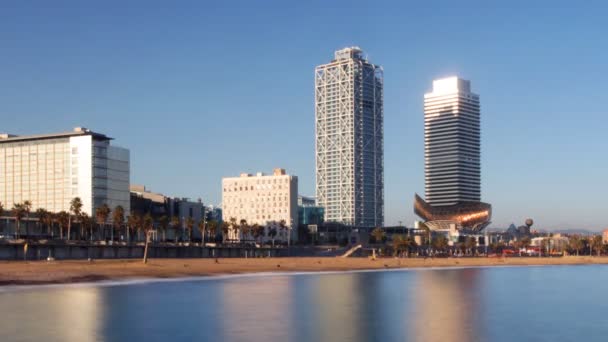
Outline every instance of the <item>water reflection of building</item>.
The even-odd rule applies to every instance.
[[[292,329],[289,313],[291,309],[291,301],[292,297],[290,279],[289,277],[275,276],[277,277],[257,277],[234,279],[225,281],[222,286],[223,294],[217,314],[222,317],[223,330],[222,332],[223,340],[234,341],[257,341],[262,337],[270,341],[286,341],[290,340],[289,334]]]
[[[65,290],[56,290],[24,292],[15,295],[3,294],[1,298],[2,312],[6,314],[0,321],[0,341],[4,333],[8,333],[10,337],[12,332],[22,340],[35,341],[51,341],[74,342],[91,341],[101,334],[104,308],[104,299],[102,295],[103,289],[98,287],[90,287],[86,288],[73,288]]]
[[[317,288],[315,292],[317,295],[311,304],[317,307],[316,311],[318,315],[315,322],[317,329],[318,336],[317,341],[358,341],[363,334],[361,320],[358,318],[361,313],[361,298],[368,289],[359,286],[356,280],[359,275],[351,274],[341,274],[323,277],[321,275],[316,282]]]
[[[479,269],[460,269],[458,270],[421,271],[416,279],[419,283],[415,285],[414,302],[408,315],[409,319],[407,329],[412,341],[428,342],[437,341],[464,342],[484,340],[480,326],[480,319],[482,315],[479,311],[482,306],[479,302]]]

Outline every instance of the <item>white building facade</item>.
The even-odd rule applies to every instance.
[[[318,205],[325,208],[325,217],[327,222],[336,222],[357,227],[376,227],[384,225],[383,118],[383,71],[382,67],[369,63],[360,48],[352,47],[336,51],[333,62],[316,67],[315,72],[316,196]]]
[[[433,91],[424,95],[425,133],[425,185],[426,201],[433,206],[444,206],[451,205],[464,201],[481,201],[480,142],[480,96],[471,92],[470,81],[461,79],[457,77],[450,77],[433,81]]]
[[[277,240],[287,241],[289,239],[294,242],[297,238],[298,208],[298,176],[287,175],[284,169],[275,169],[272,175],[265,175],[261,172],[254,175],[244,173],[237,177],[222,178],[222,214],[224,222],[230,222],[231,217],[239,221],[245,219],[249,225],[256,224],[266,227],[265,234],[266,240],[271,229],[277,229]],[[281,221],[285,221],[286,230],[278,229]],[[236,236],[231,236],[232,240],[241,238]]]
[[[83,204],[83,212],[93,216],[97,207],[106,204],[112,209],[119,205],[123,207],[128,216],[130,209],[129,187],[130,169],[130,157],[129,150],[110,145],[111,138],[78,126],[72,132],[43,135],[19,136],[0,133],[0,202],[9,210],[14,203],[32,202],[32,211],[42,208],[52,212],[69,211],[71,200],[76,197],[80,198]]]

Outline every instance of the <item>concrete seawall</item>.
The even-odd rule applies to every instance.
[[[143,258],[144,244],[120,245],[76,244],[54,243],[28,243],[26,256],[23,243],[0,243],[0,260],[42,260],[50,256],[58,260],[67,259],[116,259]],[[278,257],[287,255],[287,251],[283,248],[230,247],[220,247],[182,246],[174,245],[150,245],[148,258],[219,258],[242,257]]]

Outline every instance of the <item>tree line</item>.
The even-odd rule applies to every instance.
[[[32,212],[32,203],[27,200],[21,203],[15,203],[8,213],[0,202],[0,217],[6,213],[12,217],[15,223],[15,237],[20,238],[24,235],[29,236],[28,228],[32,215],[37,219],[35,224],[41,233],[46,231],[46,235],[55,238],[55,232],[59,239],[88,241],[101,240],[116,240],[116,236],[122,236],[124,240],[128,242],[141,240],[149,231],[156,229],[161,233],[162,240],[166,240],[166,233],[169,228],[173,228],[177,232],[181,227],[187,235],[180,238],[184,240],[192,241],[195,222],[192,217],[187,217],[182,224],[179,218],[175,216],[162,216],[156,219],[149,213],[142,214],[133,212],[126,216],[125,209],[119,205],[112,209],[106,203],[95,209],[94,215],[90,216],[82,210],[83,205],[79,196],[70,200],[69,211],[51,212],[43,208],[39,208]],[[209,235],[215,236],[218,225],[216,221],[209,221],[201,220],[197,226],[202,236]]]
[[[32,212],[32,203],[28,201],[14,204],[10,210],[5,209],[0,202],[0,217],[8,213],[15,223],[15,238],[30,237],[28,229],[33,217],[37,218],[35,225],[41,233],[53,238],[57,237],[62,240],[78,240],[83,241],[114,240],[118,237],[127,242],[140,241],[152,230],[156,230],[161,241],[167,241],[167,232],[171,227],[176,233],[180,232],[179,240],[193,242],[193,232],[195,228],[200,232],[201,242],[216,241],[219,233],[223,243],[230,241],[248,241],[263,242],[264,237],[270,238],[274,247],[275,239],[280,232],[289,232],[285,220],[266,225],[250,224],[244,219],[239,219],[232,217],[226,222],[201,219],[197,224],[192,217],[187,217],[182,221],[176,216],[162,216],[155,218],[149,213],[143,214],[132,212],[127,217],[124,209],[121,205],[111,209],[106,203],[96,208],[93,216],[89,216],[83,209],[83,204],[79,196],[71,199],[68,211],[53,212],[40,208]]]
[[[421,235],[421,243],[419,246],[412,237],[400,234],[393,234],[391,243],[386,245],[387,239],[386,232],[381,228],[374,228],[371,233],[371,243],[384,244],[387,249],[395,255],[409,254],[413,251],[417,252],[432,249],[441,253],[445,253],[446,251],[462,253],[462,255],[476,255],[478,251],[477,240],[473,237],[467,237],[464,242],[459,242],[450,247],[447,237],[441,234],[432,235],[428,230],[426,234]],[[608,244],[604,243],[601,235],[587,236],[573,235],[558,248],[571,255],[597,255],[608,254]],[[508,244],[502,241],[492,243],[488,244],[488,253],[496,253],[500,254],[507,249],[526,250],[531,246],[531,237],[523,237]],[[540,246],[541,253],[550,254],[557,249],[548,239],[542,239]]]

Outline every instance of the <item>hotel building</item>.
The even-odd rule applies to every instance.
[[[32,211],[42,208],[52,212],[69,211],[71,200],[76,197],[80,198],[83,204],[82,211],[92,216],[96,208],[106,203],[112,210],[120,204],[128,215],[130,209],[129,187],[130,165],[129,150],[111,145],[111,138],[79,126],[70,132],[54,134],[19,136],[7,134],[0,134],[0,201],[8,209],[14,204],[29,200],[32,204]]]
[[[336,222],[355,227],[369,227],[384,226],[383,119],[383,70],[381,66],[369,63],[362,50],[356,46],[335,51],[335,57],[330,63],[318,66],[315,70],[316,188],[317,205],[325,208],[325,219],[329,222]]]
[[[246,173],[241,174],[240,177],[230,177],[222,179],[222,214],[224,222],[229,222],[231,218],[235,218],[239,221],[245,219],[248,224],[258,224],[266,227],[265,235],[268,235],[269,229],[274,227],[278,230],[277,240],[287,241],[289,233],[278,229],[278,225],[283,219],[291,234],[291,242],[297,238],[296,230],[298,221],[298,194],[298,181],[297,176],[287,175],[284,169],[275,169],[272,175],[266,175],[259,173],[253,175]],[[230,236],[231,239],[238,239],[241,237]]]
[[[480,106],[479,95],[472,93],[469,81],[453,77],[433,81],[433,91],[424,95],[425,133],[425,183],[426,201],[433,206],[448,206],[467,201],[479,202],[481,198],[480,169]]]

